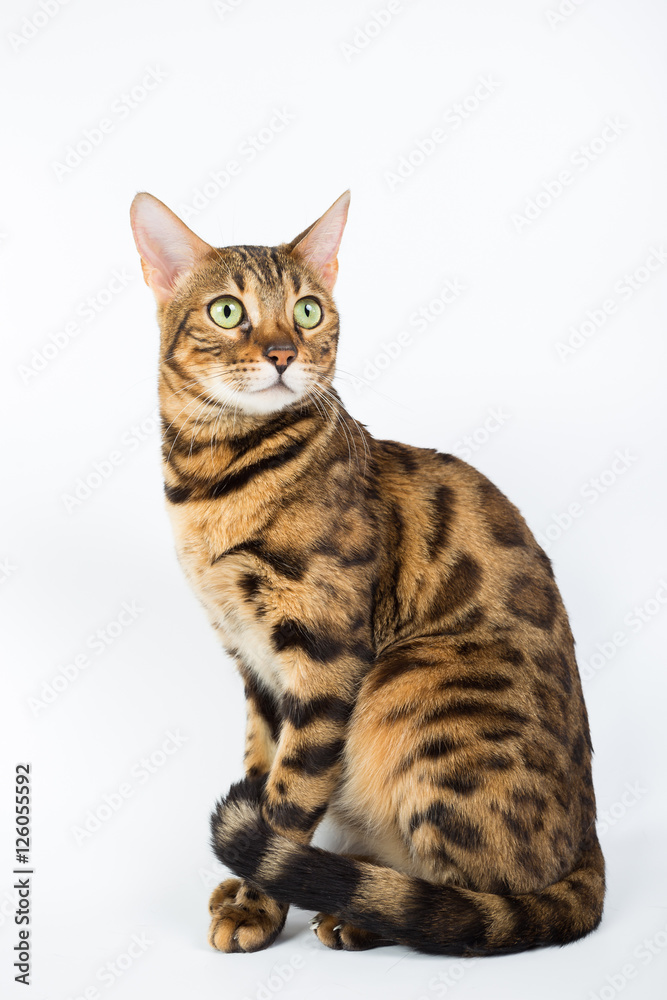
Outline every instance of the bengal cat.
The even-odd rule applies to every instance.
[[[605,866],[596,834],[589,729],[568,621],[548,560],[515,507],[481,473],[449,454],[374,438],[348,414],[332,385],[340,321],[332,296],[349,192],[292,242],[274,246],[209,247],[156,198],[142,192],[133,201],[131,219],[146,281],[156,297],[161,335],[159,381],[166,499],[182,567],[244,681],[247,704],[245,775],[217,805],[211,821],[216,856],[236,874],[211,894],[209,943],[223,952],[254,951],[270,946],[284,925],[288,904],[321,912],[311,921],[318,938],[330,948],[356,950],[394,942],[446,956],[499,954],[573,941],[591,932],[601,920]],[[342,827],[355,853],[336,854],[311,846],[312,835],[326,812]]]

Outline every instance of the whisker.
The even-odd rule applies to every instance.
[[[324,407],[329,406],[335,418],[334,427],[339,423],[345,435],[348,451],[348,469],[351,469],[352,455],[351,443],[354,444],[356,461],[358,466],[358,457],[356,447],[356,442],[352,441],[344,420],[341,415],[337,405],[337,401],[327,396],[323,391],[323,387],[317,384],[312,386],[310,391],[318,396]]]
[[[192,430],[188,459],[192,457],[192,449],[195,441],[197,426],[199,422],[198,416]],[[202,404],[197,412],[198,414],[205,404]],[[215,420],[219,419],[219,412]]]
[[[370,382],[360,376],[337,367],[334,378],[342,378],[347,377],[352,385],[352,380],[360,381],[369,389],[382,398],[413,413],[415,408],[409,406],[401,400],[397,400],[379,390]]]
[[[367,433],[364,427],[353,417],[345,411],[347,417],[348,417],[356,427],[361,438],[364,449],[364,475],[366,475],[368,466],[368,462],[370,458],[370,453],[366,439]],[[327,390],[323,387],[320,387],[326,394]],[[355,442],[355,452],[356,450],[356,440]]]
[[[191,421],[195,418],[194,426],[192,430],[193,440],[199,418],[198,415],[205,406],[211,407],[212,405],[216,405],[219,412],[221,406],[211,403],[208,399],[204,399],[200,406],[183,421],[183,425],[179,428],[173,441],[168,455],[166,461],[169,462],[174,448],[179,437]],[[164,428],[162,436],[164,441],[168,432],[174,424],[180,415],[187,407],[195,404],[200,399],[208,393],[205,389],[200,393],[185,404],[166,428]]]

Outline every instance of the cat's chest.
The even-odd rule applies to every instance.
[[[255,568],[252,557],[243,552],[227,555],[220,553],[220,544],[232,542],[229,548],[242,544],[244,538],[238,532],[221,540],[221,532],[216,524],[210,529],[209,524],[180,516],[178,511],[176,516],[171,517],[178,558],[188,581],[207,612],[209,619],[227,650],[242,661],[269,690],[278,695],[286,689],[286,678],[272,641],[272,624],[270,619],[259,613],[256,603],[248,600],[247,582],[249,575]]]

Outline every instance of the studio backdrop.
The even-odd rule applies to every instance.
[[[667,238],[666,7],[657,0],[476,0],[198,1],[11,0],[1,14],[3,178],[0,236],[2,279],[2,527],[0,537],[2,816],[0,847],[0,979],[5,996],[76,1000],[163,998],[505,998],[658,999],[667,978],[665,743],[667,560],[664,543]],[[157,402],[158,326],[129,227],[129,206],[138,191],[150,191],[211,245],[277,245],[295,238],[349,187],[352,197],[335,294],[341,320],[336,387],[347,408],[373,435],[453,454],[480,469],[517,505],[550,558],[569,613],[592,733],[599,836],[607,862],[607,898],[601,927],[569,947],[487,959],[433,957],[395,946],[355,954],[324,948],[307,926],[311,913],[293,908],[277,943],[255,954],[220,954],[207,945],[208,895],[226,874],[209,846],[209,810],[243,772],[244,686],[181,573],[164,504]],[[16,817],[16,797],[29,796],[29,824]],[[329,843],[326,822],[315,843]]]

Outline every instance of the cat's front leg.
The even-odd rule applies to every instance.
[[[364,594],[366,581],[350,574],[345,578],[350,600],[341,599],[335,608],[327,607],[327,621],[321,605],[314,614],[304,596],[303,617],[283,618],[273,626],[272,639],[284,685],[280,708],[282,721],[278,746],[261,798],[261,816],[273,830],[293,841],[308,843],[326,811],[339,781],[348,726],[359,686],[374,658],[371,642],[369,609],[361,608],[360,594]]]
[[[235,946],[247,935],[240,929],[249,921],[253,927],[253,941],[262,934],[254,910],[256,901],[261,910],[267,910],[262,901],[250,900],[254,904],[248,907],[246,887],[253,884],[253,876],[262,868],[261,877],[272,882],[292,877],[289,872],[283,872],[279,856],[265,850],[278,833],[292,842],[308,843],[327,808],[339,780],[348,721],[354,700],[330,692],[309,698],[288,693],[283,700],[283,720],[276,754],[268,774],[258,778],[248,777],[232,786],[226,797],[218,803],[212,817],[213,846],[218,859],[241,879],[224,882],[211,899],[215,910],[208,940],[221,951],[252,950]],[[276,910],[271,928],[264,932],[262,948],[271,943],[284,921],[284,914]],[[236,920],[238,931],[235,937],[231,927]]]
[[[272,829],[294,841],[309,843],[328,806],[340,777],[347,725],[354,702],[331,691],[309,698],[300,694],[288,693],[283,700],[283,723],[275,757],[263,788],[261,810],[262,816]]]
[[[271,877],[279,877],[279,858],[261,858],[272,833],[279,833],[293,841],[308,843],[326,810],[339,778],[347,724],[353,702],[331,692],[309,698],[290,692],[283,699],[280,737],[269,772],[256,777],[249,775],[231,788],[226,798],[219,803],[212,819],[214,849],[219,859],[241,878],[227,880],[213,892],[210,903],[212,918],[208,941],[216,948],[225,952],[258,950],[271,944],[283,926],[288,908],[252,886],[252,877],[260,862],[273,867]]]
[[[216,949],[227,953],[256,951],[269,947],[285,923],[288,907],[280,904],[242,879],[226,879],[213,892],[209,901],[211,920],[208,935],[209,944]],[[252,674],[239,667],[245,683],[246,707],[246,725],[244,763],[246,778],[252,781],[266,779],[275,756],[280,729],[280,723],[277,703],[271,694],[261,687]]]
[[[331,692],[308,698],[287,694],[283,702],[283,720],[276,755],[268,774],[259,778],[247,777],[233,785],[227,794],[217,805],[211,817],[213,848],[219,860],[237,875],[251,882],[260,865],[272,862],[264,856],[268,845],[278,835],[292,842],[309,843],[330,802],[339,781],[348,722],[354,701]]]
[[[212,893],[209,903],[211,918],[208,936],[209,944],[216,949],[227,953],[252,952],[264,949],[274,941],[284,925],[289,906],[277,902],[244,880],[233,878],[222,882]]]
[[[282,888],[282,882],[295,876],[282,866],[278,842],[309,843],[332,798],[340,779],[347,731],[359,686],[374,656],[370,640],[370,615],[360,614],[354,594],[364,593],[350,576],[349,585],[354,590],[349,601],[340,601],[336,608],[328,607],[325,621],[321,605],[307,615],[308,595],[303,595],[303,617],[294,617],[294,594],[292,606],[293,618],[278,614],[270,629],[277,674],[283,680],[280,704],[280,734],[273,761],[265,778],[248,777],[234,786],[216,808],[212,817],[213,847],[218,858],[236,875],[255,885],[260,878]]]
[[[259,778],[268,774],[275,758],[281,728],[280,711],[277,700],[256,678],[249,670],[240,665],[238,670],[243,678],[246,701],[246,722],[244,764],[246,777]]]
[[[256,877],[275,885],[291,875],[282,870],[279,856],[266,849],[286,837],[287,841],[308,844],[325,812],[339,783],[348,724],[354,706],[358,680],[368,668],[368,660],[352,657],[347,649],[333,646],[339,653],[324,664],[324,653],[316,664],[304,663],[303,651],[296,662],[299,667],[314,666],[316,670],[297,669],[292,674],[294,682],[284,695],[281,703],[282,725],[275,758],[265,780],[246,779],[233,786],[226,797],[218,803],[211,819],[214,850],[218,858],[237,875],[254,883]],[[361,647],[355,642],[355,652]]]

